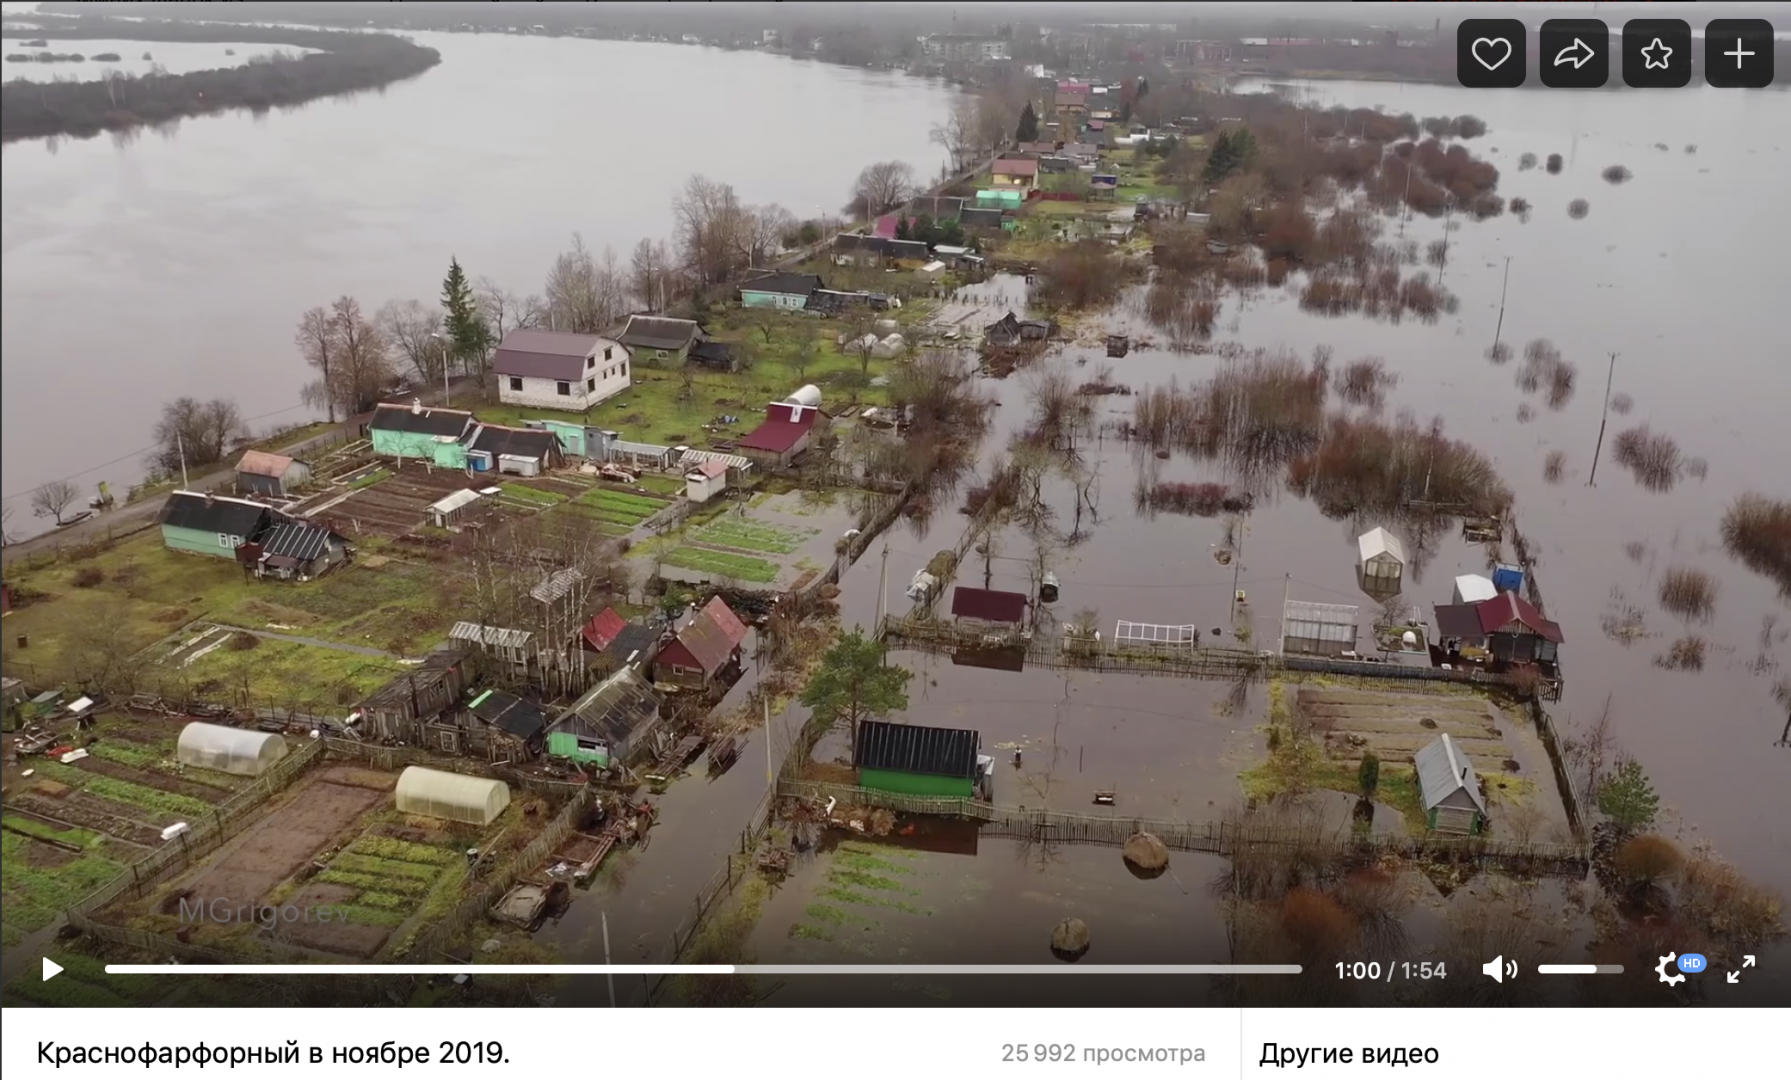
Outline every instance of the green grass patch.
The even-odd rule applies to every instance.
[[[890,857],[912,858],[911,854],[894,849],[874,847],[853,842],[847,842],[840,845],[834,854],[835,867],[842,867],[862,873],[887,873],[911,876],[916,871],[912,868],[894,860]]]
[[[893,878],[836,865],[828,871],[829,880],[842,885],[877,890],[915,894],[901,882]]]
[[[847,920],[846,913],[836,907],[820,903],[811,903],[805,909],[805,915],[818,922],[836,926],[843,925]]]
[[[759,583],[768,583],[775,580],[779,571],[778,566],[763,559],[694,547],[684,546],[667,553],[663,558],[665,564],[723,577]]]
[[[61,828],[30,818],[10,814],[4,816],[4,824],[9,830],[90,849],[102,845],[106,839],[101,833],[79,828]]]
[[[256,646],[242,651],[227,644],[204,655],[184,667],[172,668],[193,684],[212,680],[221,685],[226,693],[239,694],[246,688],[251,700],[304,703],[324,711],[371,694],[406,669],[395,660],[262,636]]]
[[[101,760],[141,768],[156,768],[170,761],[174,755],[167,750],[116,740],[106,740],[102,736],[102,740],[87,747],[92,756]]]
[[[355,900],[358,905],[384,910],[409,911],[416,903],[415,898],[385,892],[369,891],[360,894]]]
[[[631,527],[648,518],[668,505],[668,501],[603,487],[597,487],[578,498],[578,504],[593,514],[597,520]]]
[[[445,865],[459,857],[457,853],[438,847],[386,837],[363,836],[352,844],[350,850],[358,854],[410,863],[420,863],[438,866]]]
[[[383,892],[419,897],[428,892],[432,886],[434,878],[383,875],[339,869],[332,863],[331,868],[317,874],[315,880],[323,883],[340,885],[370,892]]]
[[[406,913],[384,910],[357,904],[335,905],[342,920],[355,925],[387,927],[395,927],[403,923],[407,917]]]
[[[60,858],[67,855],[10,831],[0,832],[0,919],[8,944],[14,944],[25,935],[46,925],[56,918],[58,912],[123,872],[124,865],[96,853],[73,856],[58,865],[33,865],[37,857]]]
[[[792,924],[789,934],[790,937],[799,939],[825,941],[829,942],[834,940],[834,935],[829,931],[803,923]]]
[[[10,992],[29,1002],[40,1006],[74,1008],[127,1008],[133,1003],[102,986],[94,985],[82,980],[66,977],[45,981],[27,975],[17,980],[8,988]]]
[[[818,531],[807,530],[724,517],[698,530],[693,538],[704,543],[772,554],[789,554],[795,552]]]
[[[390,478],[393,474],[391,470],[383,467],[372,470],[353,481],[347,486],[354,490],[368,488]]]
[[[684,493],[686,484],[680,476],[648,473],[641,475],[637,481],[638,485],[656,493],[668,496],[677,496]]]
[[[190,796],[161,790],[110,777],[87,774],[89,778],[83,786],[86,791],[94,795],[155,812],[192,817],[204,816],[210,812],[211,804]]]
[[[846,904],[882,908],[920,915],[932,915],[934,911],[900,900],[856,891],[840,887],[831,887],[820,890],[819,895]]]
[[[544,508],[556,505],[567,500],[567,496],[557,492],[532,487],[519,483],[511,482],[502,486],[502,496],[513,501],[525,503]]]

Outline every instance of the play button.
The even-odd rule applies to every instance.
[[[65,970],[60,966],[45,956],[42,961],[42,977],[43,981],[48,981]]]

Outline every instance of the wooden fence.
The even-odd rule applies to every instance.
[[[97,529],[76,537],[60,537],[49,543],[18,542],[20,548],[30,547],[16,556],[5,560],[6,569],[15,572],[30,571],[54,565],[66,559],[78,559],[90,557],[106,546],[150,530],[160,528],[154,515],[144,520],[108,523],[102,535]]]
[[[731,852],[710,879],[698,889],[677,925],[652,963],[675,964],[690,946],[707,915],[750,874],[755,872],[754,854],[762,841],[774,817],[774,800],[768,795],[757,806],[739,836],[738,850]],[[660,992],[667,977],[664,973],[648,978],[646,983],[649,1000]]]
[[[422,929],[407,942],[398,943],[393,950],[394,956],[415,957],[420,962],[429,962],[447,955],[448,946],[465,930],[479,920],[519,881],[546,861],[575,829],[596,796],[596,788],[582,788],[541,831],[531,843],[486,873],[483,882],[471,888],[466,898],[438,921]]]
[[[1473,837],[1455,837],[1432,834],[1359,836],[1346,829],[1322,835],[1294,834],[1270,823],[1198,822],[999,806],[970,799],[915,796],[843,785],[784,780],[778,784],[779,796],[824,803],[832,797],[844,805],[876,807],[909,814],[958,817],[983,823],[982,835],[1030,842],[1088,844],[1120,848],[1135,832],[1150,832],[1174,850],[1230,856],[1241,850],[1323,847],[1353,857],[1372,859],[1387,855],[1434,861],[1475,863],[1539,875],[1584,877],[1590,858],[1584,845],[1521,843]]]
[[[254,812],[280,791],[289,786],[322,758],[324,747],[319,739],[305,742],[246,787],[212,809],[206,817],[189,823],[189,830],[128,867],[124,872],[76,902],[66,911],[70,921],[85,931],[93,926],[92,915],[129,892],[138,899],[163,878],[194,863],[201,856],[213,852],[252,820]]]

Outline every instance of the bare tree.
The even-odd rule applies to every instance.
[[[500,342],[509,331],[543,325],[547,319],[545,302],[537,295],[522,296],[505,289],[491,277],[479,279],[476,299],[483,317],[492,331],[492,340]]]
[[[973,145],[978,153],[992,158],[1006,145],[1016,128],[1021,108],[1005,95],[992,89],[979,96],[976,102]]]
[[[951,160],[951,168],[954,173],[967,171],[976,152],[978,125],[976,107],[973,102],[966,100],[958,105],[945,121],[933,125],[929,136],[931,141],[945,149]]]
[[[35,517],[52,517],[58,526],[65,524],[64,513],[79,499],[80,487],[69,480],[52,480],[34,490],[31,496],[31,504]]]
[[[751,208],[746,215],[741,240],[743,246],[742,255],[747,267],[764,267],[781,249],[784,236],[795,229],[797,223],[794,214],[776,203]]]
[[[13,538],[10,529],[10,522],[14,512],[14,506],[7,504],[0,508],[0,545],[13,543]]]
[[[740,240],[748,216],[732,186],[698,175],[691,176],[673,204],[676,241],[680,260],[694,285],[701,287],[722,281],[739,266]]]
[[[334,356],[333,349],[334,342],[329,311],[320,306],[308,310],[302,315],[295,334],[295,342],[307,364],[318,371],[318,380],[304,389],[304,399],[309,406],[325,409],[327,421],[335,423],[335,401],[329,390],[333,383]]]
[[[386,302],[375,314],[374,321],[398,353],[408,360],[417,375],[432,387],[441,380],[447,355],[447,343],[442,334],[442,313],[440,308],[412,300]]]
[[[634,302],[649,312],[663,311],[669,305],[672,268],[671,252],[664,240],[654,241],[644,238],[636,244],[631,256],[629,272],[629,292]]]
[[[380,391],[393,378],[389,343],[378,327],[364,315],[355,297],[341,296],[330,307],[330,333],[336,363],[330,366],[335,378],[330,386],[330,397],[349,416],[373,407],[380,397]]]
[[[127,607],[123,600],[115,600],[89,618],[78,621],[61,652],[61,659],[70,680],[87,692],[99,691],[115,695],[126,695],[135,692],[144,667],[143,653],[132,640]]]
[[[884,161],[874,163],[863,168],[855,180],[848,209],[867,218],[873,218],[905,206],[915,192],[914,172],[910,166],[901,161]]]
[[[585,246],[581,235],[574,233],[572,248],[559,254],[549,272],[544,289],[549,323],[553,329],[583,333],[597,333],[613,324],[622,313],[626,300],[626,282],[613,249],[606,248],[599,258]]]
[[[205,403],[191,397],[181,397],[165,404],[154,429],[157,448],[151,455],[151,462],[165,472],[174,473],[185,465],[205,466],[220,462],[246,430],[240,409],[233,400],[218,398]]]

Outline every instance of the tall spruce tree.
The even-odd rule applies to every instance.
[[[1029,99],[1024,107],[1019,119],[1015,137],[1017,143],[1029,143],[1037,141],[1039,136],[1039,121],[1032,103]]]
[[[442,303],[446,314],[445,327],[449,344],[448,353],[466,370],[472,370],[476,365],[482,366],[492,345],[490,328],[480,314],[466,274],[456,258],[452,258],[444,281]]]

